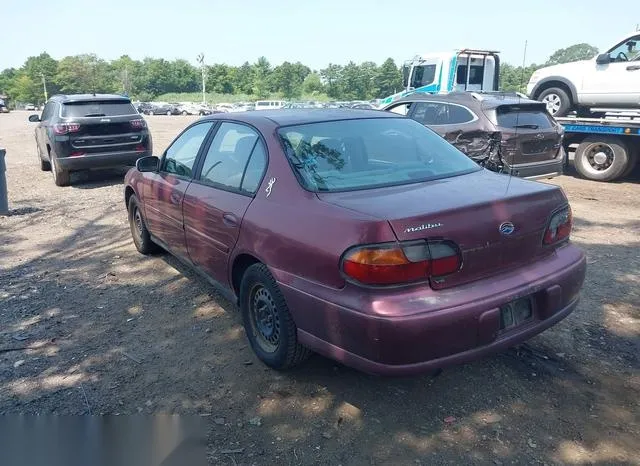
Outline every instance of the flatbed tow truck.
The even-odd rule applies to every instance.
[[[562,117],[556,119],[565,129],[564,144],[567,155],[575,149],[573,164],[578,173],[585,178],[600,181],[613,181],[628,176],[634,169],[640,157],[640,111],[624,111],[616,110],[606,112],[606,117],[600,118]]]

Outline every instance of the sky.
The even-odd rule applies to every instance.
[[[519,65],[523,62],[525,40],[527,44],[526,64],[542,63],[557,49],[584,41],[603,50],[634,29],[640,21],[640,0],[537,0],[533,2],[512,0],[397,1],[385,0],[181,0],[177,1],[159,0],[0,0],[1,33],[0,38],[0,69],[21,66],[27,57],[46,51],[56,59],[82,53],[94,53],[103,59],[113,59],[125,54],[139,60],[147,56],[168,59],[183,58],[195,64],[197,55],[204,52],[206,64],[221,63],[237,65],[265,56],[274,66],[285,61],[300,61],[313,69],[322,69],[329,63],[345,64],[349,62],[373,61],[379,64],[390,56],[399,64],[417,54],[446,51],[458,48],[480,48],[500,51],[503,62]]]

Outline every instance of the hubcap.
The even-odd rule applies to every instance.
[[[269,291],[263,285],[257,285],[254,289],[251,295],[250,307],[251,321],[254,334],[258,342],[263,349],[268,352],[275,352],[279,345],[280,333],[280,323],[275,303]]]
[[[548,110],[552,115],[556,114],[559,110],[562,102],[560,97],[556,94],[547,94],[542,100],[546,105]]]
[[[585,151],[585,158],[586,162],[585,167],[593,171],[600,172],[608,170],[611,166],[614,160],[615,156],[612,148],[606,144],[601,143],[597,144],[594,144]]]

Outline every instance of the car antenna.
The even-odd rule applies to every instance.
[[[518,104],[520,104],[522,99],[520,90],[521,91],[524,84],[525,75],[525,71],[526,57],[528,41],[525,40],[523,56],[522,68],[519,82],[517,95],[518,97]],[[517,142],[517,137],[519,121],[520,111],[520,107],[519,105],[516,113],[515,130],[515,135],[514,137]],[[509,177],[506,189],[505,194],[508,193],[512,176],[513,176],[513,169],[509,167]],[[516,171],[516,176],[518,173]]]

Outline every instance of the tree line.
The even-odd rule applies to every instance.
[[[37,56],[29,57],[20,68],[9,68],[0,72],[0,94],[6,94],[15,102],[41,104],[44,100],[44,85],[49,95],[60,93],[123,93],[142,101],[148,101],[166,93],[192,93],[201,91],[203,70],[183,59],[167,60],[160,58],[147,58],[135,60],[125,55],[109,62],[91,54],[68,56],[58,60],[44,52]],[[240,66],[215,64],[204,67],[206,91],[221,94],[241,94],[257,100],[276,95],[286,99],[295,99],[303,96],[344,100],[366,100],[385,97],[402,90],[402,72],[391,57],[379,65],[369,61],[361,63],[350,62],[346,65],[330,64],[325,69],[315,70],[299,62],[293,63],[287,62],[274,66],[263,56],[254,63],[246,62]],[[505,63],[500,67],[501,89],[523,91],[532,73],[539,67],[593,57],[598,49],[587,44],[577,44],[555,52],[544,65],[515,66]]]

